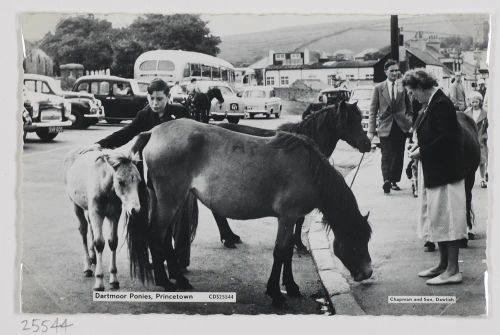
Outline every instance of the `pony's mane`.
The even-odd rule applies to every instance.
[[[323,124],[325,120],[328,116],[328,112],[329,112],[337,108],[337,104],[325,107],[318,111],[314,112],[306,117],[305,119],[298,122],[291,122],[280,125],[277,129],[278,130],[308,135],[318,131],[319,127]]]
[[[326,227],[348,238],[362,234],[363,238],[369,239],[371,235],[371,229],[359,211],[359,208],[353,193],[348,186],[343,177],[329,162],[319,149],[315,142],[303,135],[281,131],[278,131],[276,136],[272,138],[268,145],[274,148],[278,148],[287,151],[293,151],[300,147],[305,148],[309,153],[309,165],[311,169],[311,174],[319,192],[318,194],[321,199],[319,209],[323,213],[324,217],[323,223]],[[364,221],[367,225],[361,225]]]
[[[328,156],[331,155],[339,138],[336,130],[332,129],[332,127],[336,127],[336,121],[334,115],[339,104],[328,106],[308,116],[302,121],[295,123],[286,123],[277,128],[280,130],[304,135],[314,140],[323,154]]]
[[[138,161],[138,157],[137,157],[131,153],[127,154],[123,152],[114,150],[106,149],[102,149],[104,150],[100,150],[100,154],[96,157],[96,161],[101,160],[106,160],[115,168],[121,165],[129,164],[133,164]]]

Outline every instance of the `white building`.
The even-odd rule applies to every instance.
[[[265,85],[280,87],[288,87],[297,80],[319,80],[324,83],[332,86],[336,80],[346,80],[350,82],[361,81],[365,84],[368,82],[373,84],[373,75],[374,73],[373,66],[377,61],[331,61],[311,64],[291,65],[271,65],[265,68]]]

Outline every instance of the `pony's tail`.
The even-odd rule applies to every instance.
[[[472,207],[472,189],[474,185],[475,181],[475,171],[472,173],[470,173],[465,176],[465,184],[466,206],[466,213],[467,225],[470,231],[472,228],[475,220],[475,216]]]
[[[197,231],[199,211],[198,206],[198,200],[194,193],[190,191],[187,196],[185,203],[186,209],[186,214],[189,227],[189,234],[191,243],[193,242]]]
[[[138,278],[142,283],[146,282],[150,282],[153,277],[149,259],[149,218],[149,206],[152,205],[148,198],[148,191],[145,183],[142,179],[139,186],[139,199],[141,208],[139,212],[129,216],[127,226],[127,241],[129,253],[130,267],[130,276],[133,278]]]

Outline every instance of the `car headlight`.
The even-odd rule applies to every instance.
[[[33,111],[32,112],[32,116],[33,118],[37,118],[39,114],[39,103],[37,102],[33,102],[31,103]]]
[[[67,101],[64,101],[65,115],[65,117],[69,117],[71,114],[71,102]]]

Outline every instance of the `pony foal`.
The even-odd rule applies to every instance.
[[[102,228],[104,219],[107,218],[111,226],[108,242],[112,255],[110,263],[110,287],[114,289],[119,288],[119,282],[117,278],[116,257],[116,250],[118,243],[117,228],[123,207],[127,219],[140,211],[139,194],[138,190],[141,179],[139,172],[135,164],[139,159],[139,155],[127,156],[118,152],[105,150],[107,151],[92,151],[81,154],[73,153],[65,160],[66,172],[65,177],[66,191],[73,204],[75,213],[79,221],[79,230],[82,238],[84,251],[84,272],[86,277],[92,276],[91,263],[95,263],[95,280],[94,291],[104,291],[102,259],[102,254],[105,244]],[[91,235],[90,250],[90,257],[87,242],[87,235],[89,222]]]

